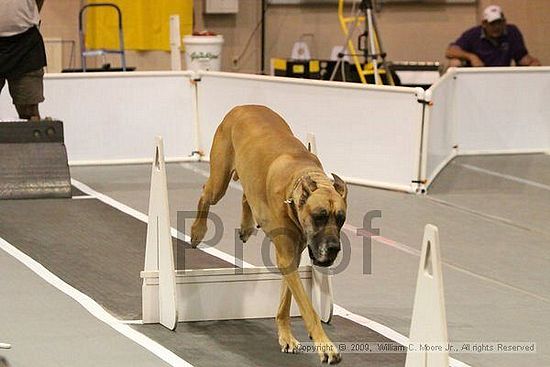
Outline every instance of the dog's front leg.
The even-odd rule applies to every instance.
[[[322,363],[336,364],[341,361],[341,357],[339,351],[329,339],[323,329],[319,318],[313,307],[309,298],[305,292],[297,271],[293,271],[284,275],[284,277],[286,282],[296,300],[308,331],[315,344]]]
[[[323,329],[319,317],[315,311],[299,277],[298,268],[300,254],[296,252],[296,246],[290,241],[283,241],[279,240],[274,241],[277,251],[277,264],[287,286],[298,305],[307,330],[314,342],[322,363],[337,364],[342,360],[339,351],[329,339]],[[290,297],[288,297],[289,306],[290,308]]]
[[[280,302],[276,318],[276,324],[277,322],[279,343],[281,347],[281,351],[285,353],[297,353],[299,349],[300,345],[299,343],[292,334],[290,324],[290,310],[292,294],[284,279],[282,279],[281,290],[281,295]]]

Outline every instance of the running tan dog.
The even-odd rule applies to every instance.
[[[315,155],[309,152],[299,140],[295,138],[286,122],[275,112],[264,106],[248,105],[234,108],[226,116],[215,133],[210,156],[210,176],[203,189],[198,205],[198,214],[192,227],[191,240],[194,247],[202,240],[207,230],[206,220],[210,205],[216,204],[224,195],[231,179],[240,180],[243,188],[241,229],[240,236],[244,243],[253,232],[256,222],[275,245],[277,265],[284,277],[281,299],[276,318],[279,340],[283,352],[292,353],[299,351],[299,343],[290,332],[290,314],[291,296],[295,297],[309,334],[318,348],[322,362],[333,364],[340,362],[341,358],[337,349],[327,337],[297,274],[301,254],[307,245],[313,264],[320,266],[331,266],[340,250],[340,230],[345,221],[347,187],[338,176],[334,175],[334,184],[325,174],[321,164]]]

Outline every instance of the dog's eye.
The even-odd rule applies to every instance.
[[[314,217],[313,218],[315,225],[320,226],[324,225],[327,223],[328,219],[328,213],[326,210],[322,210],[312,216]]]
[[[344,214],[342,213],[337,213],[335,218],[336,220],[336,224],[339,226],[337,227],[342,227],[346,219]]]

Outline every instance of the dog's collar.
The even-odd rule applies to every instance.
[[[303,179],[307,174],[307,173],[301,176],[296,180],[292,190],[291,189],[289,197],[285,200],[284,199],[284,203],[289,204],[293,204],[294,202],[294,194],[296,190],[301,183]]]
[[[287,209],[289,217],[294,223],[298,228],[302,229],[301,223],[299,219],[297,205],[295,205],[295,198],[294,200],[295,193],[304,178],[308,173],[305,173],[296,179],[293,186],[292,190],[288,194],[287,199],[283,201],[287,205]]]

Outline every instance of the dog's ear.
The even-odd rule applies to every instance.
[[[346,199],[347,195],[347,187],[345,183],[340,177],[333,173],[332,174],[332,175],[334,179],[334,183],[333,185],[336,191],[345,199]]]
[[[304,190],[305,191],[309,194],[310,194],[314,191],[317,190],[317,183],[309,176],[305,176],[302,181],[302,183]]]
[[[301,192],[300,198],[298,206],[301,207],[304,205],[311,193],[317,190],[317,184],[310,176],[306,176],[302,179]]]

